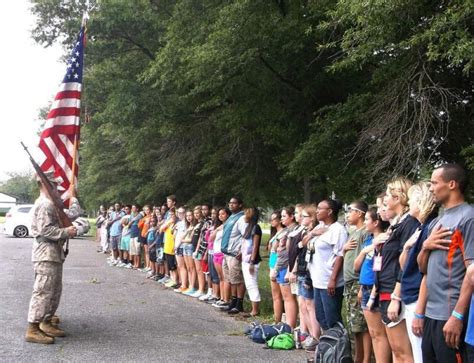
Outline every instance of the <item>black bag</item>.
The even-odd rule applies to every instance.
[[[315,363],[352,363],[351,344],[349,334],[342,323],[339,322],[331,328],[325,331],[324,335],[321,336],[315,352]]]

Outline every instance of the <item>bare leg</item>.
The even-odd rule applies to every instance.
[[[316,318],[316,311],[313,299],[304,299],[305,304],[308,312],[308,328],[310,333],[314,338],[319,339],[319,338],[321,334],[321,330],[320,325]]]
[[[390,345],[386,334],[385,327],[382,322],[380,313],[371,311],[364,310],[364,315],[368,325],[369,331],[373,346],[376,362],[383,363],[390,363],[392,359],[392,353]]]
[[[283,311],[283,301],[280,286],[277,282],[273,281],[271,281],[271,286],[273,305],[274,317],[275,323],[281,322],[282,315]]]
[[[291,292],[291,288],[290,285],[280,285],[281,291],[283,298],[286,316],[287,324],[294,328],[296,327],[297,314],[298,312],[297,303],[295,297]]]
[[[411,348],[411,344],[409,340],[408,334],[406,330],[406,321],[404,320],[394,327],[390,328],[386,327],[387,336],[394,355],[394,363],[400,362],[407,363],[413,363],[413,357]]]
[[[202,270],[202,264],[201,260],[199,260],[195,259],[194,261],[196,274],[198,282],[198,290],[203,293],[204,293],[205,285],[205,278],[204,274]]]

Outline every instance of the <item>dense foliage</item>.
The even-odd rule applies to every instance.
[[[160,203],[167,194],[176,193],[181,201],[223,203],[233,192],[242,195],[247,202],[265,206],[319,198],[332,192],[344,200],[374,196],[388,177],[399,173],[422,178],[432,166],[443,161],[456,161],[473,167],[472,97],[473,39],[473,1],[381,0],[256,1],[190,0],[102,0],[93,3],[88,26],[89,40],[86,51],[85,108],[92,121],[82,127],[80,193],[89,207],[112,200]],[[46,45],[60,39],[66,47],[72,45],[86,1],[32,0],[32,10],[39,18],[33,34],[36,40]]]
[[[28,172],[19,173],[15,172],[6,174],[8,175],[8,179],[4,181],[0,182],[0,192],[7,194],[17,199],[17,203],[22,204],[29,203],[33,203],[38,196],[39,190],[37,183],[34,179],[32,174]]]

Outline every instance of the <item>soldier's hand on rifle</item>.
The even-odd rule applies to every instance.
[[[77,235],[77,230],[75,226],[69,226],[71,227],[67,227],[66,229],[69,236],[69,237],[73,237]]]

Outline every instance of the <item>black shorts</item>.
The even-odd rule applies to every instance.
[[[164,254],[165,260],[168,266],[168,268],[171,272],[172,271],[176,270],[177,266],[176,261],[176,259],[174,255],[166,254]]]
[[[153,248],[149,250],[148,255],[149,253],[149,258],[151,262],[156,262],[157,258],[156,248]]]
[[[423,362],[469,362],[467,355],[466,344],[464,343],[465,331],[462,332],[461,337],[461,342],[459,350],[449,348],[446,344],[443,332],[443,328],[446,322],[447,321],[436,320],[425,317],[424,322],[422,345]]]
[[[385,300],[383,301],[379,301],[380,313],[381,313],[382,321],[386,326],[391,327],[398,325],[403,319],[403,318],[395,322],[389,319],[388,314],[387,315],[388,308],[391,302],[390,300]],[[402,311],[402,302],[400,302],[399,307],[399,316],[401,315]]]
[[[143,244],[147,244],[147,240],[144,236],[143,238],[140,234],[140,236],[138,236],[138,242],[143,245]]]

